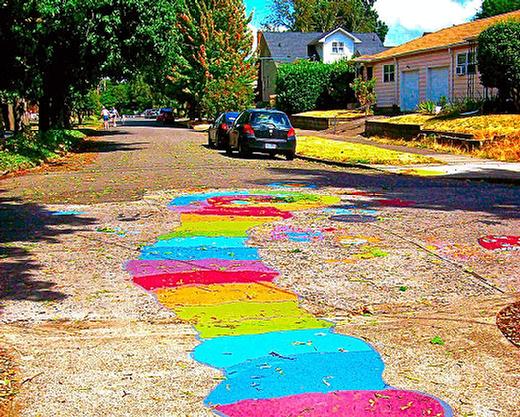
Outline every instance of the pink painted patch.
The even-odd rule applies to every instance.
[[[280,217],[286,219],[294,217],[290,212],[280,210],[275,207],[267,207],[249,206],[248,203],[263,203],[276,202],[276,197],[265,195],[237,195],[235,196],[221,196],[209,198],[205,201],[182,207],[172,207],[173,211],[204,215],[241,216],[262,217]],[[242,202],[245,204],[238,204],[235,202]]]
[[[510,250],[520,250],[520,236],[486,236],[479,239],[478,241],[481,246],[488,250],[503,250],[501,251]]]
[[[269,268],[260,261],[231,261],[211,259],[194,261],[169,261],[165,260],[157,261],[135,260],[127,263],[127,269],[133,277],[134,282],[147,290],[155,290],[161,288],[169,288],[187,285],[205,285],[231,283],[271,282],[280,274],[276,271]]]
[[[385,199],[383,200],[376,200],[379,204],[383,206],[396,207],[409,207],[415,205],[416,203],[415,201],[411,201],[398,199]]]
[[[386,390],[384,391],[356,391],[334,392],[326,394],[313,393],[274,399],[260,400],[248,400],[225,406],[217,406],[216,410],[228,417],[297,417],[301,416],[310,417],[326,417],[330,416],[339,417],[449,417],[441,402],[431,397],[415,392],[396,390]]]

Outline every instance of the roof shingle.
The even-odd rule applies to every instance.
[[[466,42],[467,40],[475,37],[490,26],[501,21],[512,19],[520,19],[520,10],[462,24],[439,30],[408,42],[376,54],[367,53],[357,60],[370,62],[382,60],[398,56],[410,54],[446,47],[445,48]]]

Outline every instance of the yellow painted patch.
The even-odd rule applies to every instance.
[[[169,239],[177,237],[204,236],[209,237],[217,236],[238,237],[247,237],[247,231],[255,227],[268,223],[272,223],[280,220],[280,217],[263,217],[241,216],[226,216],[208,215],[186,214],[181,214],[181,219],[182,225],[173,232],[160,237],[161,240]]]
[[[169,308],[177,306],[189,306],[212,305],[234,302],[258,302],[260,303],[267,302],[294,301],[298,299],[296,295],[278,288],[275,285],[267,283],[253,283],[249,284],[225,284],[202,286],[192,286],[173,289],[160,289],[157,294],[160,303]]]

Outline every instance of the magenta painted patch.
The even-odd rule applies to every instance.
[[[203,271],[245,272],[251,271],[254,272],[279,274],[276,270],[270,268],[260,261],[250,261],[246,260],[238,261],[218,259],[205,259],[201,260],[186,261],[166,260],[135,260],[129,261],[126,265],[126,269],[132,276],[137,277],[164,274]]]
[[[415,205],[416,203],[415,201],[411,201],[398,199],[383,199],[381,200],[376,200],[379,204],[383,206],[396,207],[409,207]]]
[[[195,205],[182,206],[172,208],[178,212],[188,212],[193,214],[210,215],[235,216],[268,217],[280,217],[286,219],[294,217],[290,212],[280,210],[274,207],[265,207],[250,205],[248,204],[275,202],[276,197],[265,195],[234,195],[232,196],[221,196],[209,198],[203,202],[199,202]]]
[[[232,283],[271,282],[280,274],[276,271],[269,268],[260,261],[230,261],[211,259],[196,261],[141,261],[137,260],[128,262],[127,269],[131,274],[135,283],[147,290],[155,290],[161,288],[168,288],[186,285],[204,285]]]
[[[478,240],[479,244],[486,249],[491,250],[520,250],[520,236],[485,236]]]
[[[339,417],[448,417],[449,415],[439,401],[431,397],[415,392],[396,390],[386,390],[382,391],[356,391],[334,392],[326,394],[306,394],[281,398],[262,400],[248,400],[229,405],[216,407],[217,411],[228,417],[296,417],[300,416],[311,417],[326,417],[330,416]]]

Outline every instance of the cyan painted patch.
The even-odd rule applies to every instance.
[[[260,258],[257,248],[241,247],[231,248],[233,247],[224,248],[200,247],[190,247],[184,248],[180,247],[163,247],[161,248],[143,248],[141,253],[140,260],[197,260],[215,258],[223,260],[259,260]]]
[[[248,238],[217,237],[197,237],[177,238],[161,240],[157,241],[154,245],[144,247],[149,248],[154,250],[158,248],[162,248],[166,247],[170,248],[177,247],[204,247],[225,248],[247,247],[246,241],[247,243]]]
[[[305,354],[286,359],[270,356],[253,360],[227,369],[226,378],[206,399],[207,405],[225,405],[248,399],[261,399],[274,398],[306,393],[326,393],[336,391],[369,390],[380,390],[386,387],[382,379],[384,365],[376,351],[362,351],[345,353],[317,353]]]
[[[225,192],[214,192],[201,194],[197,194],[182,196],[176,198],[168,205],[174,207],[184,207],[189,206],[195,203],[202,203],[207,201],[208,199],[216,197],[224,197],[233,196],[248,195],[251,193],[248,191],[229,191]]]
[[[82,215],[87,213],[85,211],[71,210],[64,210],[60,211],[49,211],[49,214],[52,216],[67,216]]]
[[[302,330],[275,332],[255,335],[224,337],[206,340],[194,350],[193,357],[198,361],[222,369],[234,366],[252,359],[270,356],[277,357],[287,357],[310,353],[325,353],[371,351],[371,346],[359,339],[353,337],[337,334],[328,329],[317,329],[315,330]]]

